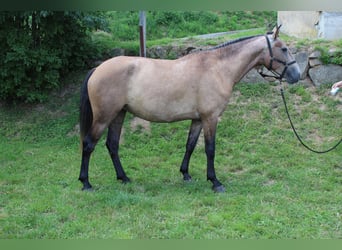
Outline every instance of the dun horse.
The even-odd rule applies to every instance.
[[[189,171],[189,161],[203,127],[205,146],[205,151],[207,158],[207,180],[211,180],[213,190],[217,192],[224,192],[225,188],[216,176],[214,167],[215,147],[215,136],[218,119],[224,111],[226,107],[234,86],[245,74],[255,66],[262,65],[277,74],[279,78],[285,78],[289,84],[299,81],[300,74],[299,67],[286,45],[278,38],[279,28],[271,34],[246,37],[231,41],[204,51],[190,54],[175,60],[167,60],[120,56],[107,60],[90,72],[85,79],[81,94],[80,121],[82,152],[82,159],[79,179],[83,184],[83,190],[92,188],[88,176],[89,159],[98,141],[106,128],[108,128],[106,145],[109,151],[118,179],[125,183],[130,181],[123,168],[118,154],[121,129],[127,111],[139,117],[152,122],[173,122],[183,120],[192,120],[191,124],[184,157],[180,167],[180,171],[186,181],[192,180]]]

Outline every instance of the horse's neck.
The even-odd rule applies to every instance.
[[[262,58],[263,58],[266,45],[266,42],[263,37],[257,37],[250,41],[243,42],[230,45],[223,49],[228,51],[222,51],[224,56],[222,57],[221,62],[223,68],[231,68],[231,70],[222,70],[226,74],[225,78],[230,80],[234,84],[240,81],[243,77],[246,74],[254,67],[262,63]],[[238,50],[233,53],[230,53],[229,50]]]

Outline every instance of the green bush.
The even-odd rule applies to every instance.
[[[2,68],[0,78],[1,76],[1,82],[0,95],[1,99],[9,101],[16,101],[16,100],[28,102],[44,101],[47,97],[48,91],[57,87],[60,75],[59,72],[62,67],[62,62],[58,56],[54,53],[42,48],[34,50],[29,50],[25,48],[17,47],[12,51],[7,53],[1,66]]]
[[[0,100],[12,102],[20,101],[27,102],[41,102],[47,99],[50,90],[57,88],[59,84],[60,77],[72,70],[78,69],[84,67],[91,58],[95,56],[97,52],[92,43],[88,35],[88,31],[97,27],[104,26],[105,22],[102,23],[101,15],[77,12],[28,11],[23,12],[0,12],[0,43],[2,46],[0,53],[1,58],[0,63],[1,72],[0,75]]]
[[[215,25],[219,20],[218,14],[217,14],[213,12],[207,12],[203,11],[199,13],[199,18],[200,22],[204,25]]]
[[[139,25],[139,12],[135,11],[127,11],[123,12],[119,11],[115,11],[111,12],[106,13],[108,21],[109,21],[110,29],[112,33],[115,40],[122,41],[128,41],[139,40],[138,23]]]
[[[179,24],[182,22],[184,22],[184,20],[180,12],[176,11],[158,11],[154,12],[153,13],[153,18],[156,20],[154,20],[157,25],[166,25],[175,24]]]

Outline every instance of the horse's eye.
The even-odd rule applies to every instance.
[[[287,52],[288,49],[285,47],[284,46],[281,50],[284,52]]]

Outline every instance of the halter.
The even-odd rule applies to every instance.
[[[265,35],[266,40],[267,42],[269,53],[271,58],[269,67],[269,71],[273,73],[274,74],[273,76],[262,73],[264,72],[259,72],[263,77],[267,76],[268,77],[275,77],[275,78],[280,80],[281,81],[285,74],[289,66],[297,62],[294,60],[288,63],[285,61],[281,60],[277,58],[274,58],[273,53],[271,46],[271,43],[267,35]],[[272,69],[273,61],[275,61],[284,65],[284,68],[281,74]]]

